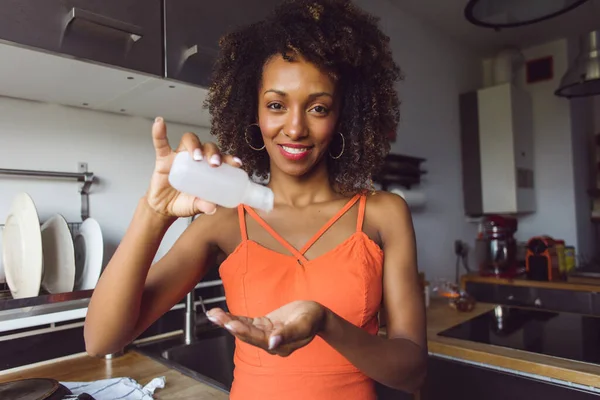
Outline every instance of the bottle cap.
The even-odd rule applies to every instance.
[[[273,209],[274,201],[274,195],[271,189],[265,186],[252,182],[251,183],[251,190],[248,191],[243,203],[253,208],[256,208],[264,211],[269,212]]]

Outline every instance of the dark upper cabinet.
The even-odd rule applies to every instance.
[[[265,17],[282,0],[224,0],[210,1],[188,0],[165,0],[165,6],[166,77],[172,79],[186,82],[205,87],[209,85],[213,66],[219,49],[218,41],[222,35],[238,27],[258,21]]]
[[[164,72],[164,63],[162,39],[162,0],[3,0],[0,15],[0,39],[57,53],[67,54],[79,58],[161,76]],[[207,3],[201,0],[196,3]]]
[[[209,85],[213,67],[219,49],[218,40],[226,33],[238,27],[258,21],[272,11],[282,0],[219,0],[215,1],[197,0],[3,0],[0,15],[0,41],[6,41],[59,54],[69,55],[76,58],[137,71],[205,87]]]

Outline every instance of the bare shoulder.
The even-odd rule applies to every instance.
[[[401,196],[385,191],[376,191],[375,193],[367,197],[367,216],[375,223],[381,227],[387,225],[391,222],[399,223],[407,223],[412,225],[412,220],[410,210],[406,202]]]
[[[394,243],[398,237],[413,237],[414,231],[410,209],[405,201],[401,196],[385,191],[378,191],[367,196],[367,203],[365,217],[371,229],[375,230],[380,244],[384,249],[386,244]]]

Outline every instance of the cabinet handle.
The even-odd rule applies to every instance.
[[[198,46],[199,45],[195,44],[184,51],[182,57],[182,62],[184,63],[186,60],[195,55],[198,53]]]
[[[82,20],[101,26],[123,32],[129,35],[134,42],[137,42],[143,36],[143,32],[142,28],[136,25],[118,20],[80,8],[74,7],[68,12],[66,25],[67,27],[77,19]]]
[[[180,63],[182,64],[192,57],[200,53],[213,57],[216,56],[217,52],[216,50],[208,48],[198,44],[194,44],[183,51],[182,54]]]
[[[178,76],[185,64],[189,61],[193,60],[193,57],[201,53],[208,56],[212,57],[216,56],[216,51],[212,49],[204,47],[198,44],[195,44],[191,46],[184,49],[180,54],[180,56],[174,68],[173,75]]]

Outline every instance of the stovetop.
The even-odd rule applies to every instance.
[[[492,310],[451,328],[439,333],[440,336],[455,338],[520,350],[600,365],[600,318],[568,313],[545,311],[503,306],[498,306]]]

